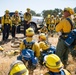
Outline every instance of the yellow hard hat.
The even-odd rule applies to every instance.
[[[59,15],[58,15],[55,17],[59,17]]]
[[[10,71],[8,75],[28,75],[28,71],[26,67],[23,63],[22,61],[18,60],[17,60],[11,64],[10,67]]]
[[[50,14],[48,14],[47,18],[50,18]]]
[[[27,29],[26,30],[26,36],[33,36],[34,35],[34,31],[33,28],[29,28]]]
[[[15,12],[16,13],[18,13],[17,9]]]
[[[50,17],[54,17],[54,15],[53,15]]]
[[[46,40],[46,36],[45,33],[40,33],[39,38],[43,39],[41,40]]]
[[[72,15],[73,13],[74,15],[74,10],[72,8],[68,7],[66,8],[64,8],[64,12],[67,11]]]
[[[9,13],[9,10],[6,10],[5,13]]]
[[[44,57],[44,59],[45,65],[53,72],[58,72],[62,69],[63,65],[59,57],[55,54],[50,54]]]
[[[27,11],[31,9],[29,8],[26,9]]]

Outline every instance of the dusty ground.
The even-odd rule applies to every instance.
[[[8,57],[9,56],[3,57],[5,56],[1,53],[3,52],[0,52],[0,75],[8,75],[8,72],[10,68],[10,64],[14,61],[16,60],[17,54],[16,56]],[[70,54],[69,56],[69,64],[67,68],[68,69],[71,71],[72,75],[76,75],[75,73],[76,67],[76,63],[72,58]],[[5,51],[4,49],[4,53],[6,51],[10,51],[11,49],[15,49],[11,47],[11,42],[10,38],[11,40],[11,36],[10,34],[9,40],[10,41],[4,44],[1,44],[2,35],[0,35],[0,45],[4,47]],[[45,73],[46,71],[46,69],[38,67],[37,68],[34,72],[33,75],[40,75]],[[57,44],[58,38],[59,37],[55,36],[53,38],[49,36],[48,42],[49,41],[52,45],[56,46]],[[23,36],[24,35],[20,34],[15,35],[20,38],[23,37]],[[35,35],[34,38],[35,41],[37,41],[38,37],[38,35]],[[31,75],[32,75],[32,74],[31,73]]]

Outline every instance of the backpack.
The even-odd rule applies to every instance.
[[[23,42],[25,46],[26,49],[32,49],[33,45],[35,42],[34,41],[30,42],[28,42],[25,40],[27,39],[23,40]]]
[[[67,19],[69,22],[71,26],[71,32],[70,32],[64,42],[65,42],[66,45],[70,47],[70,46],[73,47],[74,45],[75,44],[76,44],[75,42],[76,38],[75,40],[76,36],[76,30],[74,30],[76,29],[72,30],[73,29],[73,25],[72,21],[68,18]]]

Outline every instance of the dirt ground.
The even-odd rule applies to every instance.
[[[3,44],[1,43],[2,35],[0,35],[0,47],[1,45],[4,49],[4,52],[2,53],[1,51],[0,54],[0,75],[8,75],[9,69],[10,69],[10,65],[12,62],[16,60],[17,55],[15,56],[10,56],[10,57],[8,56],[4,56],[3,53],[6,51],[14,50],[15,49],[11,47],[11,39],[12,39],[11,34],[9,37],[9,41],[7,43]],[[69,62],[68,60],[69,64],[67,68],[72,74],[72,75],[76,75],[75,73],[76,69],[76,61],[73,60],[71,55],[69,55]],[[33,75],[40,75],[44,74],[47,70],[38,66],[36,70],[35,69]],[[54,46],[58,45],[57,44],[58,38],[56,35],[54,37],[50,37],[50,35],[48,39],[49,43],[50,43]],[[21,39],[23,36],[23,34],[17,34],[16,36]],[[35,41],[39,40],[38,39],[38,35],[35,35],[34,38]],[[17,47],[16,49],[18,49]],[[32,75],[32,74],[31,73],[31,75]]]

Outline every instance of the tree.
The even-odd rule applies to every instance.
[[[36,14],[36,12],[32,10],[30,11],[33,16],[37,15]]]
[[[76,8],[75,6],[74,11],[76,14]]]
[[[36,16],[41,16],[41,14],[37,13]]]

